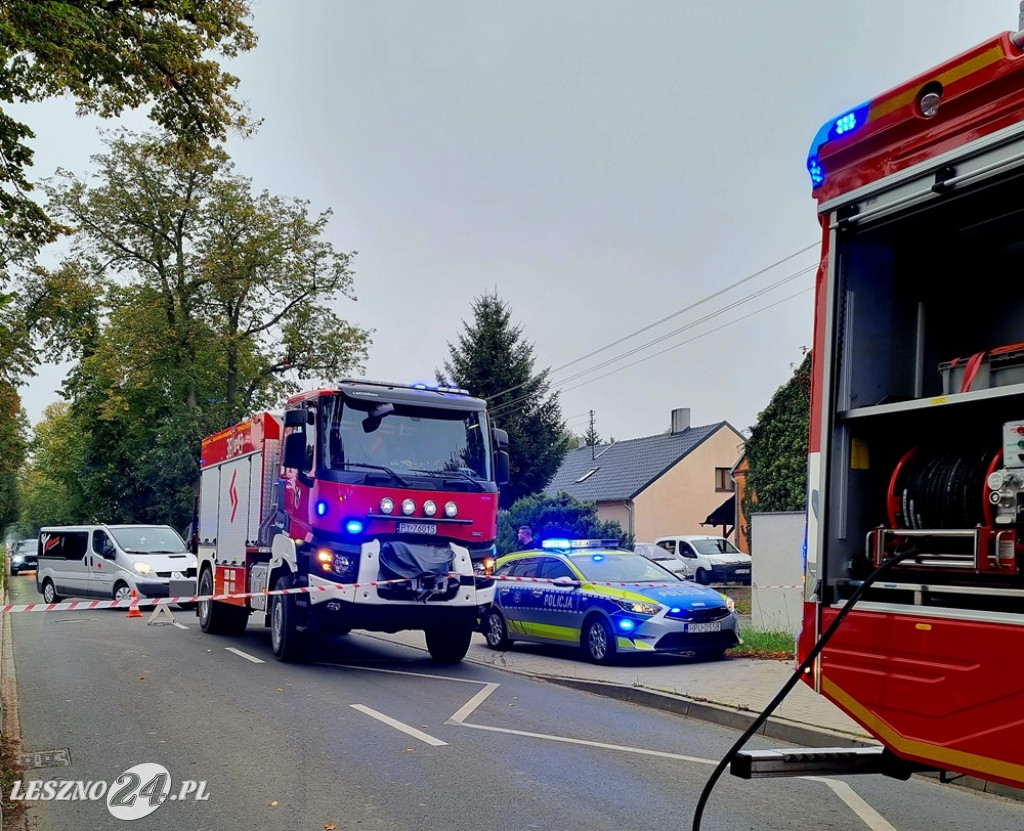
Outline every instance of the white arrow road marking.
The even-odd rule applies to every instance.
[[[260,664],[266,663],[263,660],[233,647],[225,647],[226,650],[243,658],[253,663]]]
[[[187,630],[188,630],[188,626],[177,621],[172,621],[172,625],[180,629]]]
[[[498,688],[499,684],[469,679],[347,664],[330,664],[351,669],[463,683],[474,683],[483,687],[447,721],[445,725],[488,731],[537,739],[677,760],[716,767],[719,761],[645,748],[639,748],[491,726],[465,723],[466,719]],[[824,784],[872,831],[898,831],[888,822],[845,782],[822,777],[794,777]],[[431,744],[447,744],[359,704],[350,706]]]
[[[410,736],[433,746],[446,746],[447,743],[410,726],[396,720],[386,715],[361,704],[351,704],[349,706]]]

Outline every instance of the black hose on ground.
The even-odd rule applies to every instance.
[[[893,566],[917,554],[916,546],[906,551],[896,554],[876,568],[853,593],[826,631],[819,638],[807,656],[794,671],[792,675],[766,707],[754,720],[730,748],[710,776],[701,793],[695,808],[692,826],[692,831],[700,831],[703,812],[712,791],[719,778],[745,744],[759,729],[789,693],[811,665],[837,630],[839,626],[865,592],[873,583]]]

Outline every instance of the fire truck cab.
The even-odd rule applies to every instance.
[[[480,611],[492,603],[494,587],[481,564],[494,553],[499,485],[508,478],[507,434],[489,424],[484,402],[454,388],[345,379],[336,388],[311,391],[290,398],[283,413],[263,413],[204,440],[197,538],[199,596],[226,595],[223,599],[201,601],[198,610],[202,630],[215,634],[243,631],[252,611],[261,611],[277,658],[298,661],[317,634],[342,634],[354,629],[393,632],[408,629],[424,630],[429,654],[437,661],[459,661],[465,654]]]

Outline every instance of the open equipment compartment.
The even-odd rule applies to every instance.
[[[1024,559],[1024,431],[1024,207],[1020,196],[1024,174],[1014,173],[995,181],[927,200],[867,222],[844,221],[842,209],[837,213],[832,305],[836,344],[829,457],[824,546],[828,554],[827,581],[835,601],[849,596],[859,580],[892,554],[912,548],[919,554],[892,569],[886,583],[872,588],[865,601],[1008,613],[1024,613],[1024,584],[1017,561]],[[857,218],[856,206],[847,208],[847,216]]]

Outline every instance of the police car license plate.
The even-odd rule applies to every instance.
[[[437,531],[437,525],[433,524],[404,522],[398,523],[398,533],[420,534],[431,535],[436,535]]]
[[[721,621],[711,621],[713,622],[693,623],[687,624],[687,632],[694,633],[720,631],[721,629]]]

